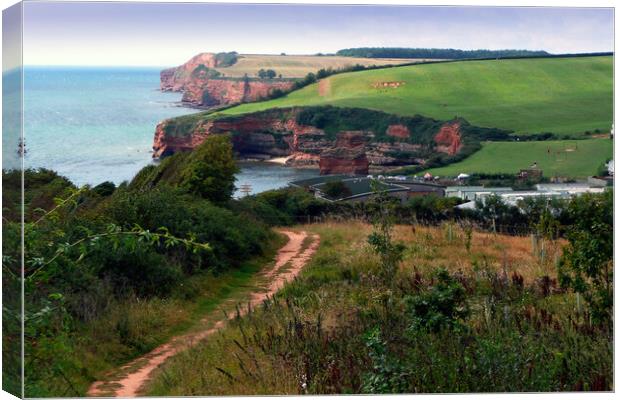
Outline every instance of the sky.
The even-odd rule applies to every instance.
[[[29,65],[169,66],[180,65],[199,52],[233,51],[256,54],[301,54],[330,53],[348,47],[426,47],[472,49],[517,49],[544,50],[554,53],[569,53],[613,51],[613,9],[607,8],[431,7],[397,6],[262,5],[163,3],[81,3],[25,2],[24,7],[24,64]]]

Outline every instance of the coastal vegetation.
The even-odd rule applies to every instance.
[[[383,200],[366,204],[341,204],[322,201],[301,189],[274,190],[237,200],[214,198],[192,179],[210,156],[225,153],[209,173],[215,180],[197,179],[226,189],[230,183],[232,154],[226,136],[214,136],[193,153],[184,153],[142,171],[130,184],[77,188],[51,171],[25,171],[25,180],[31,191],[26,208],[26,361],[45,368],[26,368],[26,393],[31,396],[83,395],[92,382],[104,378],[103,374],[157,347],[176,334],[188,330],[206,315],[214,315],[223,302],[241,298],[282,240],[269,227],[312,221],[342,221],[292,227],[321,236],[320,249],[300,278],[246,316],[239,317],[201,347],[174,355],[146,389],[148,394],[375,393],[400,392],[608,390],[611,384],[610,283],[612,192],[550,203],[535,200],[523,205],[525,212],[507,206],[483,207],[467,213],[453,208],[459,200],[432,196],[413,199],[402,205]],[[3,263],[5,289],[19,274],[19,224],[6,212],[3,232],[5,247]],[[19,189],[19,172],[3,172],[5,203],[11,211]],[[592,258],[590,252],[596,250],[597,268],[588,268],[583,260]],[[534,232],[537,240],[513,234]],[[489,232],[491,226],[512,235]],[[6,322],[18,317],[4,312]]]
[[[174,183],[143,187],[106,183],[93,187],[78,187],[49,170],[28,170],[23,173],[26,190],[24,237],[25,267],[25,394],[31,397],[83,395],[91,382],[103,373],[152,349],[180,330],[187,329],[206,310],[217,306],[221,300],[243,287],[270,258],[281,241],[280,236],[271,231],[267,224],[246,213],[233,211],[229,204],[236,167],[226,137],[205,141],[203,151],[194,152]],[[3,282],[5,290],[15,289],[12,298],[18,301],[21,251],[20,197],[21,171],[3,171]],[[19,341],[19,330],[9,331],[11,326],[19,326],[19,307],[6,307],[3,315],[6,327],[3,344],[6,348]],[[5,370],[4,382],[17,384],[21,371],[17,362],[12,370]],[[210,163],[208,169],[198,156],[213,157],[216,153],[222,163]]]

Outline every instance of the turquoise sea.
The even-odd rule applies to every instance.
[[[156,123],[167,118],[197,112],[197,110],[180,106],[181,93],[159,92],[159,68],[137,68],[33,67],[27,67],[24,71],[24,133],[26,152],[24,163],[25,168],[45,167],[55,170],[79,185],[86,184],[95,185],[104,181],[120,182],[131,179],[143,166],[153,163],[151,149]],[[269,163],[242,164],[237,185],[250,184],[254,192],[285,186],[291,180],[318,175],[318,171],[292,169]]]

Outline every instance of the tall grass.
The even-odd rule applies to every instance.
[[[148,395],[241,395],[245,394],[498,392],[515,391],[611,390],[612,382],[612,340],[604,331],[590,324],[587,310],[576,306],[575,295],[557,287],[553,262],[542,262],[532,252],[530,239],[472,232],[471,252],[466,251],[466,233],[454,227],[448,239],[448,226],[434,228],[397,226],[394,232],[394,240],[403,241],[407,249],[393,285],[388,291],[380,275],[379,258],[365,242],[370,226],[356,223],[343,224],[331,223],[303,227],[321,235],[321,246],[300,277],[288,285],[276,296],[242,318],[237,318],[217,334],[172,358],[155,377],[146,390]],[[440,286],[436,271],[441,267],[446,268],[451,283],[463,291],[466,311],[455,324],[439,325],[437,331],[416,323],[420,317],[410,306],[432,298]],[[436,311],[441,318],[453,319],[440,308]]]

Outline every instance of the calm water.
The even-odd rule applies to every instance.
[[[195,110],[179,106],[180,93],[163,93],[158,90],[159,80],[159,68],[58,68],[29,67],[24,71],[24,133],[27,152],[24,162],[26,168],[46,167],[57,171],[77,184],[96,184],[106,181],[120,182],[131,179],[140,169],[151,162],[151,148],[155,126],[160,121],[167,118],[195,112]],[[290,180],[317,175],[317,171],[288,169],[278,165],[262,163],[242,164],[237,184],[250,184],[254,192],[285,186]]]

